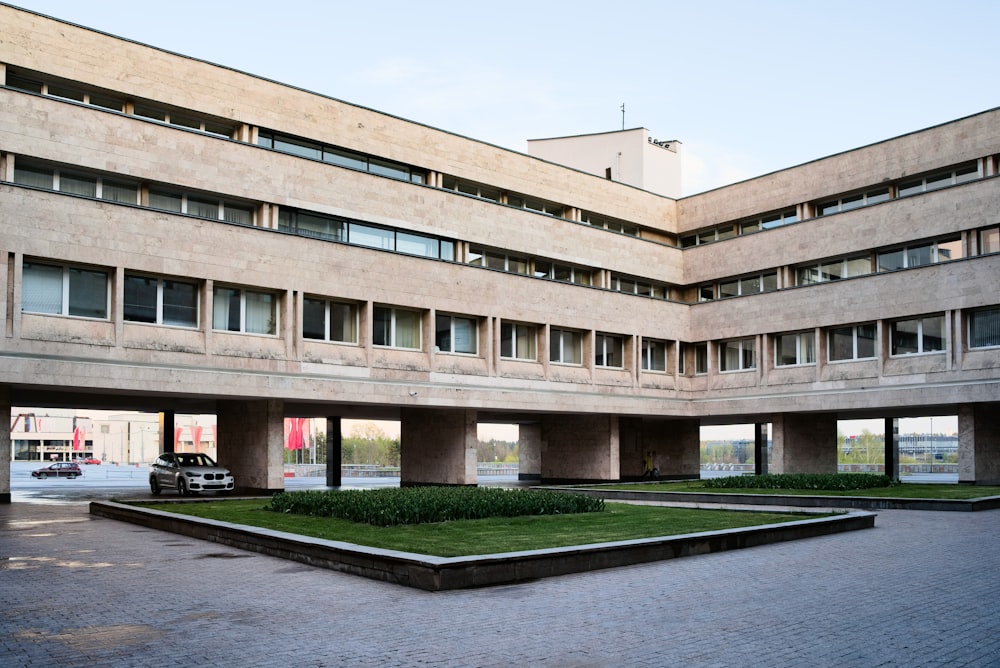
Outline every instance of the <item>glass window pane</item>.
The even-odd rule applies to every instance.
[[[240,332],[241,320],[241,291],[234,288],[215,287],[213,293],[213,330]]]
[[[699,287],[699,301],[710,301],[714,299],[714,286],[710,285],[704,285]]]
[[[485,255],[485,266],[489,268],[504,271],[506,271],[506,256],[499,254],[488,252]]]
[[[898,250],[885,252],[878,254],[878,272],[893,271],[903,269],[905,265],[905,260],[904,251],[902,249]]]
[[[152,107],[140,104],[134,104],[133,111],[134,115],[161,121],[166,121],[166,113],[162,110]]]
[[[857,332],[857,358],[862,359],[875,358],[876,328],[876,324],[867,324],[865,325],[860,325],[856,328]]]
[[[391,309],[383,307],[376,307],[374,310],[373,327],[373,344],[380,346],[387,346],[391,345],[392,339],[392,313]]]
[[[52,96],[82,102],[84,101],[84,92],[70,88],[61,85],[49,84],[47,93]]]
[[[762,291],[767,292],[778,290],[777,273],[771,273],[762,275]]]
[[[368,161],[365,156],[348,151],[326,147],[322,150],[322,159],[326,162],[337,165],[359,170],[367,171],[368,167]]]
[[[796,268],[796,285],[802,286],[817,283],[820,281],[820,275],[818,267],[814,266],[809,266],[805,267],[800,267]]]
[[[528,325],[517,325],[515,333],[515,358],[526,360],[537,360],[536,343],[536,327]]]
[[[528,263],[526,258],[511,256],[508,259],[508,272],[526,275],[528,272]]]
[[[147,277],[126,275],[124,281],[124,295],[123,316],[126,321],[153,323],[157,322],[157,300],[158,280]]]
[[[919,320],[908,320],[893,323],[891,327],[891,353],[894,355],[900,355],[911,354],[919,352]]]
[[[15,165],[14,174],[14,182],[18,184],[48,189],[53,189],[54,171],[49,169]]]
[[[97,187],[97,182],[96,178],[79,175],[60,173],[60,180],[59,191],[91,197],[96,197]]]
[[[739,281],[729,281],[731,282],[719,283],[719,299],[724,298],[738,296],[739,294]]]
[[[408,166],[379,159],[371,158],[369,161],[369,171],[372,173],[402,180],[409,180],[410,171]]]
[[[979,240],[980,240],[979,249],[980,254],[995,253],[1000,251],[1000,228],[993,228],[980,231]]]
[[[63,267],[24,263],[23,268],[22,299],[22,311],[38,313],[62,314],[63,279]]]
[[[854,359],[855,355],[854,350],[854,328],[850,327],[836,328],[830,330],[829,337],[830,348],[829,355],[831,360],[847,360]]]
[[[326,340],[326,302],[323,300],[305,298],[303,302],[303,337],[311,339]]]
[[[393,231],[354,223],[349,224],[349,243],[364,246],[381,249],[390,250],[394,250],[394,235]]]
[[[708,374],[708,346],[706,342],[695,346],[695,374]]]
[[[908,267],[914,267],[923,266],[931,263],[932,251],[932,247],[929,243],[928,245],[911,247],[906,249],[906,259]]]
[[[716,238],[716,233],[714,229],[699,233],[698,237],[698,241],[699,245],[714,242]]]
[[[175,212],[181,212],[182,208],[182,198],[179,194],[160,191],[155,191],[151,190],[149,193],[149,206],[152,208]]]
[[[937,243],[937,262],[943,262],[962,258],[962,243],[960,239],[956,239],[949,241],[941,241]]]
[[[979,178],[980,177],[978,162],[956,169],[955,174],[955,183],[962,183]]]
[[[778,336],[776,342],[776,364],[779,366],[794,365],[798,363],[798,336],[793,334]]]
[[[316,159],[321,159],[322,153],[319,145],[286,137],[275,137],[273,149],[302,157]]]
[[[813,364],[816,362],[815,353],[815,332],[805,332],[799,335],[800,351],[800,363],[805,364]]]
[[[192,283],[169,280],[162,280],[163,324],[176,326],[197,327],[198,321],[198,286]]]
[[[761,292],[761,276],[753,276],[740,279],[740,285],[739,289],[741,295],[755,294]]]
[[[134,184],[114,181],[104,179],[102,183],[102,198],[106,200],[130,204],[138,204],[138,186]]]
[[[224,204],[223,219],[227,222],[245,225],[253,225],[253,208],[229,203]]]
[[[838,261],[826,263],[820,265],[821,280],[826,281],[840,280],[842,278],[843,266],[843,262],[838,260]]]
[[[420,340],[420,314],[413,311],[405,311],[397,310],[395,313],[395,346],[401,348],[418,349]]]
[[[922,319],[921,328],[921,344],[922,352],[929,352],[942,351],[945,349],[944,320],[943,316],[935,316]]]
[[[331,302],[329,305],[330,317],[330,340],[333,341],[351,343],[357,343],[357,308],[356,304]]]
[[[845,277],[850,277],[866,275],[871,273],[871,266],[870,257],[864,257],[850,258],[846,260],[846,273]]]
[[[344,225],[342,221],[320,216],[311,215],[299,212],[295,217],[296,223],[296,233],[305,236],[336,241],[342,241]]]
[[[572,278],[572,269],[566,266],[556,265],[555,264],[553,273],[555,280],[563,282],[570,282]]]
[[[899,198],[923,192],[923,180],[916,180],[899,184],[897,190]]]
[[[396,250],[400,252],[424,257],[437,258],[439,254],[438,251],[438,243],[437,239],[411,233],[400,231],[396,233]]]
[[[454,352],[460,353],[473,354],[477,354],[477,323],[475,319],[455,317],[452,320],[454,331]]]
[[[189,197],[187,203],[187,214],[195,216],[215,220],[219,219],[219,201],[199,198]]]
[[[841,210],[846,211],[861,207],[864,203],[864,195],[856,195],[854,196],[846,197],[841,200]]]
[[[245,331],[249,333],[273,335],[277,333],[276,322],[276,299],[274,294],[246,291],[245,295],[246,303],[246,324]]]
[[[990,310],[975,311],[970,314],[970,347],[976,348],[1000,346],[1000,309],[988,309]]]
[[[759,221],[751,221],[753,222],[741,223],[741,234],[749,234],[757,232],[761,229]]]
[[[440,240],[440,259],[448,261],[455,261],[455,249],[454,242],[446,240]]]
[[[736,230],[735,226],[730,225],[730,226],[721,227],[717,229],[718,235],[718,239],[721,240],[728,239],[736,236]]]
[[[68,314],[81,317],[100,318],[107,318],[108,289],[107,284],[107,274],[99,271],[80,269],[70,267],[68,271],[69,289]]]
[[[467,258],[467,263],[474,266],[484,266],[483,256],[483,252],[481,249],[469,247]]]
[[[887,201],[890,199],[890,194],[888,188],[867,192],[866,199],[866,204],[871,205]]]
[[[927,190],[935,189],[947,186],[953,184],[953,175],[951,171],[946,173],[938,174],[928,176],[925,181]]]
[[[451,352],[452,348],[451,325],[452,321],[451,316],[437,315],[435,326],[435,345],[438,351],[445,352]]]

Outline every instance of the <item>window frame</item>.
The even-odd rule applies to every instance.
[[[373,310],[372,327],[372,345],[381,348],[415,351],[421,351],[423,346],[423,312],[415,309],[383,305],[376,305]],[[410,335],[415,334],[415,346],[404,345],[401,341],[403,330],[399,321],[403,315],[407,318],[414,318],[413,330]],[[382,337],[378,336],[379,317],[387,312],[390,318],[386,321],[388,326]],[[389,342],[385,342],[384,336],[387,332]],[[381,338],[383,343],[377,342]]]
[[[889,324],[890,345],[889,350],[891,358],[909,357],[915,355],[945,354],[948,344],[945,318],[943,314],[930,315],[892,320]],[[898,333],[898,326],[904,323],[916,323],[915,342],[915,350],[908,352],[899,352],[898,349],[903,347],[903,343],[898,340],[903,333]],[[936,337],[940,342],[940,348],[928,348],[926,341],[928,337],[925,331],[926,326],[929,321],[939,321],[940,337]],[[904,334],[911,334],[909,331]]]
[[[304,296],[303,302],[302,335],[305,340],[348,345],[359,345],[359,305],[355,302],[318,297]],[[308,312],[311,304],[316,305],[323,304],[323,337],[318,337],[307,334],[307,326],[312,317]],[[334,308],[347,308],[346,318],[337,318],[336,321],[342,324],[349,323],[349,327],[344,327],[350,331],[350,338],[336,338],[333,334],[333,328],[335,323]]]
[[[22,264],[21,300],[20,304],[22,313],[79,318],[98,321],[111,321],[111,303],[112,271],[83,265],[26,260]],[[26,307],[25,291],[30,286],[30,290],[46,290],[40,283],[43,279],[40,274],[37,278],[29,278],[29,273],[34,267],[52,270],[59,270],[59,310],[34,310]],[[84,303],[74,306],[74,293],[78,293],[80,289],[86,289],[86,285],[73,280],[77,274],[82,278],[84,273],[89,274],[93,277],[102,276],[104,283],[104,294],[103,315],[90,315],[73,311],[86,307]],[[50,274],[48,281],[52,281],[54,277]],[[38,286],[29,285],[38,281]],[[52,301],[52,294],[48,297]]]
[[[718,367],[720,373],[731,373],[752,371],[757,369],[756,337],[743,337],[743,338],[720,341],[717,346],[718,354]],[[737,368],[728,368],[727,352],[735,343],[738,362]]]
[[[804,330],[802,331],[785,333],[774,335],[774,366],[784,368],[793,367],[816,366],[816,338],[814,330]],[[782,351],[782,341],[791,337],[794,341],[795,353],[795,362],[783,363],[784,355]]]
[[[538,362],[538,325],[520,322],[501,320],[500,329],[500,359],[505,360],[528,361]],[[520,356],[521,347],[518,343],[524,340],[530,350],[525,353],[526,356]],[[509,345],[509,355],[504,355],[504,345]],[[509,341],[506,339],[509,334]]]
[[[599,332],[594,334],[594,366],[599,368],[620,369],[625,369],[625,337],[621,335],[602,333]],[[616,354],[621,362],[617,364],[613,363]],[[615,348],[609,352],[609,346]],[[611,364],[608,359],[610,355]]]
[[[986,350],[1000,348],[1000,306],[997,307],[974,309],[968,313],[967,322],[967,338],[969,350]],[[974,345],[977,335],[975,331],[976,318],[980,314],[988,314],[997,321],[991,324],[990,331],[984,335],[993,337],[994,343],[990,343],[983,345]]]
[[[201,286],[197,281],[190,281],[126,271],[124,275],[123,294],[123,321],[135,324],[143,324],[190,329],[198,329],[200,324],[202,291]],[[154,312],[153,320],[134,318],[129,317],[129,285],[130,279],[139,279],[145,281],[155,281],[155,293],[154,304],[136,304],[146,309],[152,308]],[[193,293],[194,303],[185,307],[190,309],[193,317],[193,321],[167,321],[165,310],[179,305],[166,303],[165,297],[169,282],[194,288]]]
[[[435,353],[470,356],[474,357],[479,355],[479,317],[444,313],[435,313]],[[456,350],[456,342],[461,338],[456,335],[456,324],[467,321],[471,335],[471,350]],[[442,324],[447,326],[448,348],[442,347]]]
[[[549,327],[549,363],[571,366],[583,366],[583,347],[584,331],[558,327]]]
[[[643,372],[652,373],[666,373],[667,357],[667,344],[665,340],[646,337],[642,337],[640,344],[641,348],[640,363],[640,367]]]
[[[281,330],[279,302],[281,297],[277,292],[224,284],[215,284],[212,293],[212,330],[216,332],[261,336],[278,337]],[[260,316],[249,312],[255,307],[258,298],[266,298],[270,305],[268,318],[265,322],[265,331],[257,330],[252,323],[248,325],[249,316],[253,315],[255,320]],[[224,315],[227,324],[223,327],[219,327],[219,318],[223,317],[223,307],[219,307],[221,303],[227,303]],[[233,313],[233,293],[238,294],[237,313]],[[223,300],[219,299],[221,291],[230,291],[229,297]],[[229,321],[237,314],[236,329]]]

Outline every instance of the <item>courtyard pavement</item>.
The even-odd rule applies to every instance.
[[[5,668],[47,666],[432,666],[436,667],[515,666],[578,667],[633,666],[973,667],[1000,666],[1000,510],[971,513],[879,511],[875,529],[649,564],[559,577],[510,586],[432,593],[317,568],[88,515],[86,499],[15,496],[14,503],[0,506],[0,665]]]

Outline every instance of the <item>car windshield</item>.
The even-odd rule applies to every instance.
[[[183,467],[204,466],[215,466],[215,463],[206,455],[198,453],[197,454],[191,453],[193,454],[178,454],[177,456],[178,464]]]

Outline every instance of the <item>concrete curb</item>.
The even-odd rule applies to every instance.
[[[1000,508],[1000,496],[964,500],[887,498],[855,496],[810,496],[767,494],[740,494],[718,493],[635,491],[605,489],[598,486],[582,487],[557,487],[558,491],[571,492],[602,498],[611,501],[633,501],[717,505],[721,504],[730,505],[777,506],[803,508],[831,508],[877,510],[899,509],[905,510],[956,511],[969,512],[995,509]]]
[[[850,512],[842,515],[737,529],[550,549],[452,558],[446,558],[374,548],[194,517],[107,501],[92,501],[89,508],[92,515],[131,523],[329,569],[430,591],[438,591],[516,583],[547,577],[744,548],[874,527],[875,514],[867,512]]]

